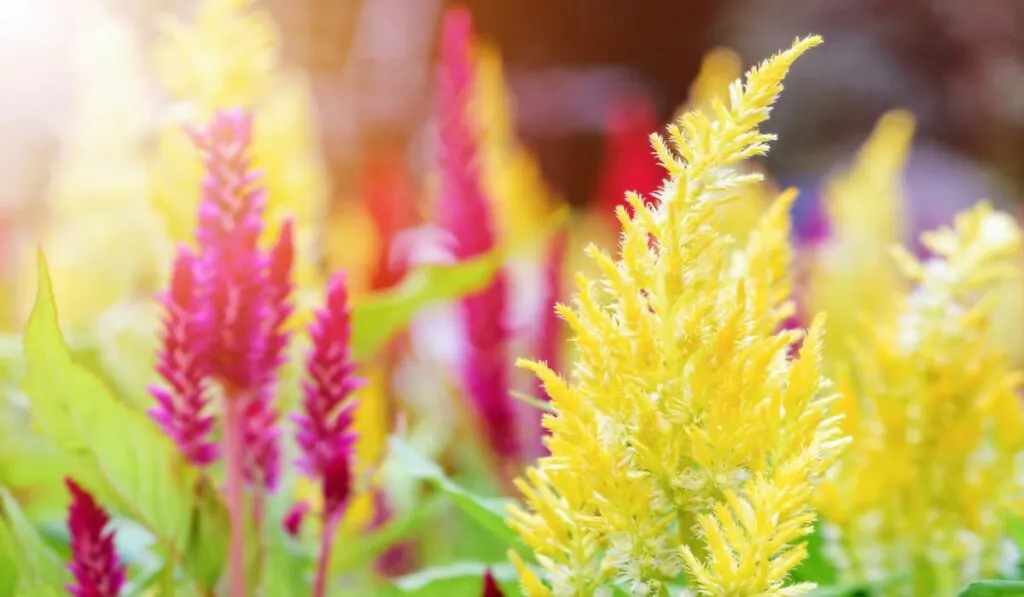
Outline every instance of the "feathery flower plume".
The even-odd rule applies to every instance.
[[[181,248],[174,263],[170,289],[161,300],[166,311],[162,347],[158,356],[157,370],[166,383],[167,388],[153,387],[149,389],[157,404],[149,410],[151,416],[171,439],[175,441],[184,455],[196,466],[205,466],[216,460],[219,454],[217,447],[211,437],[215,421],[214,415],[207,413],[210,400],[206,394],[205,379],[207,374],[205,358],[211,331],[208,313],[199,301],[200,293],[196,257],[186,249]]]
[[[454,240],[455,257],[468,260],[486,253],[495,247],[496,239],[491,209],[482,189],[478,158],[478,150],[470,108],[474,90],[474,64],[472,54],[473,26],[471,14],[464,8],[453,8],[444,13],[441,35],[441,66],[438,83],[438,106],[440,187],[439,224]],[[507,275],[501,271],[487,288],[463,300],[462,307],[467,337],[461,375],[467,394],[474,404],[485,431],[484,435],[502,463],[510,462],[520,455],[520,443],[516,433],[515,412],[510,395],[507,350],[508,331],[506,321]]]
[[[75,583],[67,588],[74,597],[118,597],[125,580],[125,569],[116,552],[114,542],[114,531],[108,528],[109,516],[96,502],[93,497],[70,478],[66,478],[65,483],[72,497],[67,523],[71,541],[72,560],[68,567],[75,579]]]
[[[211,314],[214,335],[208,356],[211,372],[234,395],[258,387],[265,375],[263,368],[267,342],[265,326],[269,310],[264,299],[264,263],[258,245],[266,196],[265,190],[258,185],[259,173],[251,168],[252,117],[250,113],[240,110],[226,110],[217,113],[207,127],[189,130],[195,146],[201,151],[205,168],[196,239],[200,247],[206,297]]]
[[[307,359],[308,379],[303,383],[304,395],[302,412],[293,416],[297,426],[296,439],[301,451],[297,464],[306,475],[320,482],[322,495],[322,541],[317,570],[314,595],[319,597],[324,594],[328,564],[336,530],[354,493],[353,455],[356,436],[353,427],[356,403],[351,395],[366,382],[355,375],[356,365],[350,358],[351,317],[348,301],[348,294],[344,275],[337,274],[329,283],[325,305],[316,314],[310,332],[313,347]]]
[[[578,353],[567,380],[540,363],[523,362],[543,380],[556,413],[545,417],[550,455],[539,460],[517,484],[526,499],[527,509],[512,508],[510,523],[535,552],[550,581],[548,586],[512,551],[526,595],[591,597],[619,582],[632,595],[660,595],[683,571],[689,587],[701,595],[791,596],[808,592],[812,585],[787,583],[787,576],[806,554],[805,538],[815,517],[809,505],[817,482],[843,446],[837,419],[827,414],[834,397],[820,371],[821,318],[812,324],[799,357],[789,360],[786,348],[802,333],[778,328],[792,312],[788,213],[794,194],[784,194],[769,208],[742,249],[716,228],[721,204],[762,177],[743,168],[748,158],[765,153],[773,136],[760,132],[793,61],[822,40],[815,36],[796,41],[792,47],[749,71],[709,113],[693,111],[668,128],[674,152],[660,136],[652,135],[654,151],[669,176],[652,204],[630,192],[631,218],[623,207],[616,211],[624,232],[618,260],[593,246],[587,250],[602,274],[597,281],[580,275],[574,305],[557,307],[573,333]]]
[[[1024,469],[1020,456],[1024,443],[1024,410],[1016,393],[1024,377],[1011,369],[1006,353],[991,343],[990,330],[994,293],[1003,277],[1012,272],[1022,233],[1012,217],[984,203],[957,216],[953,227],[923,234],[922,239],[933,256],[922,262],[905,249],[897,250],[897,263],[916,288],[897,297],[894,313],[870,319],[868,332],[851,348],[855,357],[839,378],[844,399],[838,404],[853,444],[833,468],[816,499],[825,523],[826,550],[838,566],[842,581],[856,582],[885,579],[891,594],[924,595],[954,595],[971,580],[1009,574],[1017,577],[1015,548],[1011,548],[1005,521],[1020,508],[1024,494],[1020,482]]]

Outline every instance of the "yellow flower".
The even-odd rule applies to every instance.
[[[688,102],[679,108],[676,119],[682,118],[689,110],[711,111],[715,101],[727,97],[730,84],[742,75],[742,64],[738,54],[727,48],[721,47],[712,49],[705,55],[699,72],[691,85]],[[746,185],[735,190],[737,197],[721,208],[719,218],[719,227],[724,233],[729,234],[742,243],[754,228],[778,191],[767,178],[756,184]],[[746,171],[758,172],[764,176],[765,170],[753,164],[744,165]]]
[[[501,238],[513,242],[523,239],[535,232],[539,222],[544,222],[558,202],[544,180],[539,165],[517,138],[514,120],[504,79],[501,58],[496,48],[485,43],[479,43],[474,49],[476,60],[476,87],[473,108],[477,131],[480,139],[481,175],[484,190],[496,208],[495,217]]]
[[[1000,573],[1006,518],[1022,505],[1020,452],[1024,445],[1024,412],[1015,393],[1021,375],[1010,372],[1006,355],[991,345],[988,328],[994,284],[1005,275],[1020,241],[1020,231],[1012,219],[983,203],[957,217],[954,225],[922,236],[934,257],[922,263],[901,249],[897,262],[917,288],[896,298],[895,314],[876,317],[856,347],[840,405],[852,443],[819,493],[819,508],[828,525],[829,548],[846,580],[893,579],[892,594],[927,597],[953,595],[969,581]]]
[[[913,116],[903,111],[892,111],[882,116],[848,170],[827,180],[824,191],[824,206],[830,222],[830,238],[812,258],[808,280],[807,297],[811,312],[824,311],[829,314],[829,337],[825,345],[826,365],[849,359],[847,345],[856,339],[863,327],[862,318],[882,316],[888,312],[904,284],[889,257],[889,246],[903,241],[904,201],[902,178],[915,127]]]
[[[787,359],[788,346],[803,334],[778,328],[790,312],[788,213],[794,192],[777,199],[740,250],[716,226],[722,204],[762,177],[742,169],[747,158],[764,153],[773,136],[759,132],[794,60],[821,40],[810,36],[760,65],[730,87],[727,102],[714,102],[709,113],[690,112],[668,129],[674,153],[660,136],[652,136],[653,149],[670,176],[654,204],[629,194],[635,217],[618,212],[623,234],[618,260],[592,247],[587,250],[602,272],[596,280],[579,275],[574,305],[557,307],[570,326],[578,352],[567,381],[540,363],[523,363],[542,378],[556,413],[545,417],[550,455],[539,460],[518,483],[528,508],[513,508],[510,523],[533,550],[550,579],[547,586],[515,557],[527,595],[589,596],[617,582],[637,596],[666,594],[666,585],[685,570],[690,587],[704,595],[798,595],[812,588],[807,585],[787,586],[786,577],[806,554],[800,539],[809,533],[815,516],[809,505],[815,482],[835,458],[842,444],[837,421],[826,412],[833,398],[818,366],[822,319],[814,321],[798,359]]]

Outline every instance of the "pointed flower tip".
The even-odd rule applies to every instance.
[[[492,571],[489,569],[485,571],[482,590],[481,597],[503,597],[504,594],[493,575]]]
[[[287,534],[292,537],[298,537],[303,523],[310,509],[310,504],[305,501],[300,501],[293,506],[286,514],[282,522],[282,526]]]
[[[114,531],[107,528],[110,521],[108,514],[97,504],[92,495],[70,478],[65,478],[65,484],[71,494],[71,500],[67,522],[71,541],[72,560],[68,567],[76,581],[68,587],[70,593],[78,597],[118,597],[125,580],[125,568],[121,563],[114,546]]]

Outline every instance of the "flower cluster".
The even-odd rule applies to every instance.
[[[157,404],[152,410],[153,417],[196,465],[212,463],[217,453],[211,439],[215,421],[207,409],[208,381],[219,381],[227,401],[238,401],[243,420],[247,480],[257,486],[275,489],[280,467],[276,409],[273,405],[275,376],[283,360],[283,351],[288,341],[284,326],[291,312],[292,228],[290,222],[284,222],[275,244],[265,253],[258,245],[263,226],[264,190],[258,185],[259,173],[251,168],[252,117],[238,110],[219,112],[208,127],[189,131],[206,164],[197,230],[198,255],[181,248],[172,274],[171,291],[164,299],[166,310],[164,341],[157,368],[169,388],[153,388]]]
[[[710,113],[690,112],[669,129],[674,153],[660,136],[652,137],[655,152],[669,176],[653,204],[629,193],[633,217],[618,209],[623,235],[618,260],[593,247],[587,250],[602,272],[598,281],[579,276],[574,306],[558,306],[573,333],[577,354],[567,381],[539,363],[525,363],[542,378],[556,413],[545,418],[550,452],[517,483],[526,498],[527,510],[513,509],[511,523],[533,550],[551,580],[548,586],[514,554],[527,595],[589,596],[611,583],[623,583],[632,595],[658,595],[685,570],[688,584],[703,595],[796,595],[812,588],[807,585],[787,586],[787,576],[807,553],[800,539],[810,532],[814,514],[809,505],[817,482],[844,445],[836,419],[827,412],[834,399],[820,370],[821,318],[815,321],[797,358],[788,359],[787,348],[802,332],[778,328],[792,312],[788,210],[794,195],[785,193],[764,215],[744,246],[738,249],[714,227],[722,205],[762,177],[741,167],[749,157],[765,153],[772,136],[760,132],[791,63],[821,40],[811,36],[756,67],[729,88],[728,102],[715,102]]]
[[[1004,562],[1016,562],[1015,554],[1006,551],[1005,520],[1023,504],[1021,451],[1024,447],[1024,411],[1015,392],[1022,379],[1010,370],[1006,354],[991,344],[989,330],[993,289],[1012,263],[1022,235],[1011,217],[983,204],[957,217],[954,227],[923,234],[923,242],[933,255],[922,262],[903,250],[897,261],[915,288],[897,298],[892,315],[873,317],[862,340],[852,348],[859,357],[845,363],[841,384],[845,432],[852,437],[851,447],[831,472],[818,497],[818,507],[826,522],[829,551],[846,581],[887,580],[895,594],[952,595],[972,579],[1008,573]]]

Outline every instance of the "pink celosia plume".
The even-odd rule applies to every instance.
[[[650,134],[662,128],[655,109],[650,100],[643,96],[630,96],[612,104],[606,119],[606,141],[604,161],[599,182],[595,207],[598,211],[608,217],[617,231],[618,225],[614,215],[615,208],[621,205],[631,211],[625,200],[626,191],[636,191],[649,198],[661,185],[664,179],[664,171],[651,157]]]
[[[473,30],[471,14],[464,9],[454,8],[445,13],[441,34],[441,66],[437,85],[439,140],[440,200],[438,206],[438,222],[453,240],[453,250],[458,260],[476,257],[495,249],[496,241],[492,210],[482,188],[479,171],[477,141],[473,131],[470,108],[473,89],[473,63],[471,53]],[[500,271],[487,288],[464,299],[461,306],[466,332],[461,374],[464,387],[484,427],[486,437],[499,458],[506,461],[516,459],[520,452],[509,388],[507,344],[509,334],[506,322],[507,277]]]
[[[108,528],[110,520],[108,514],[99,506],[91,495],[70,478],[66,478],[65,483],[71,495],[67,524],[70,536],[72,559],[68,567],[76,581],[67,588],[74,597],[118,597],[125,580],[125,569],[116,552],[114,542],[114,531]]]
[[[304,473],[322,483],[325,503],[325,516],[346,504],[351,492],[351,461],[356,437],[353,426],[356,403],[352,396],[366,381],[355,375],[356,367],[350,356],[351,321],[345,276],[339,274],[333,277],[329,284],[326,303],[317,313],[310,330],[313,347],[307,359],[307,380],[303,383],[304,397],[301,412],[294,416],[297,427],[296,439],[301,451],[297,464]]]
[[[196,257],[186,249],[180,249],[174,263],[170,289],[161,300],[165,308],[163,342],[158,357],[157,370],[167,387],[152,387],[150,391],[157,403],[149,412],[169,437],[175,441],[188,460],[199,467],[209,464],[218,458],[218,449],[212,438],[215,419],[208,411],[209,401],[205,388],[206,364],[206,348],[210,335],[210,323],[207,310],[198,303],[200,298]]]

